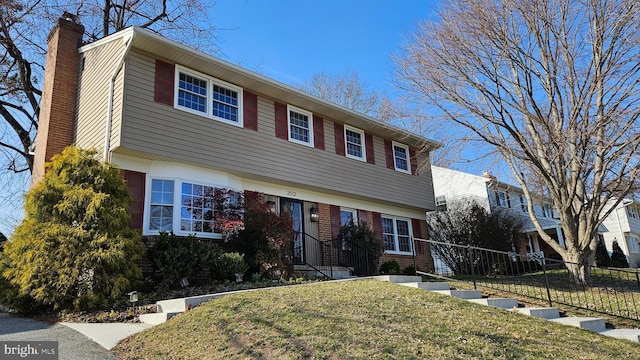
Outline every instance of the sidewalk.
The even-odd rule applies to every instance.
[[[86,336],[104,348],[109,350],[116,346],[119,341],[129,336],[147,329],[154,325],[139,323],[77,323],[61,322],[60,324],[70,328]]]

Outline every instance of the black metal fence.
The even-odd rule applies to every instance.
[[[428,242],[434,262],[433,272],[420,274],[453,281],[467,282],[476,288],[480,287],[540,300],[551,306],[563,305],[632,320],[640,320],[640,304],[635,304],[640,298],[640,275],[637,269],[606,268],[593,265],[588,267],[590,277],[587,284],[578,284],[573,278],[567,267],[578,265],[547,258],[540,252],[523,254],[501,251],[414,238],[415,242]]]
[[[370,257],[370,253],[367,249],[346,240],[340,241],[336,240],[328,241],[323,241],[305,233],[304,236],[304,251],[306,255],[303,263],[329,278],[334,278],[333,271],[339,267],[346,268],[355,276],[361,276],[372,275],[377,269],[377,264],[375,264],[375,260]]]

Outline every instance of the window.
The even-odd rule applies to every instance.
[[[341,226],[344,226],[350,223],[357,224],[358,224],[357,212],[353,209],[349,209],[341,208],[340,210],[341,222]]]
[[[542,211],[543,217],[552,218],[553,216],[553,209],[551,205],[549,204],[543,204],[542,207]]]
[[[214,233],[214,219],[215,191],[214,187],[182,182],[181,203],[180,230],[191,233]]]
[[[290,106],[288,108],[289,140],[295,142],[309,146],[313,146],[313,134],[312,115],[310,112]]]
[[[436,206],[436,211],[440,212],[444,212],[447,211],[447,207],[446,196],[442,195],[444,196],[437,196],[435,200]]]
[[[527,212],[528,210],[528,205],[526,197],[524,195],[520,195],[520,200],[521,208],[522,212]]]
[[[346,156],[352,158],[364,161],[366,160],[366,152],[364,144],[364,132],[358,129],[349,126],[345,126],[345,140]]]
[[[501,191],[497,191],[495,192],[496,196],[496,202],[498,206],[506,208],[510,208],[511,207],[509,194],[507,192]]]
[[[174,187],[174,182],[171,180],[157,180],[152,180],[150,206],[150,213],[149,230],[165,231],[170,231],[174,228],[172,222],[173,217]]]
[[[390,217],[386,217],[382,216],[383,238],[385,252],[400,253],[412,253],[411,242],[411,228],[408,220]]]
[[[628,248],[630,253],[638,253],[638,238],[632,236],[628,236],[626,237]]]
[[[629,206],[627,207],[626,208],[628,216],[635,219],[639,219],[639,216],[637,210],[634,208]]]
[[[176,97],[175,107],[180,109],[226,122],[235,125],[242,126],[241,107],[242,89],[217,79],[193,72],[177,66],[176,76],[177,78]]]
[[[411,173],[410,169],[409,156],[409,148],[405,145],[400,144],[393,142],[393,152],[394,158],[395,170],[408,173]]]
[[[151,179],[151,191],[149,203],[149,221],[148,230],[152,232],[163,231],[174,231],[179,235],[195,234],[202,237],[219,237],[222,232],[220,225],[220,220],[217,212],[224,211],[231,221],[242,220],[242,194],[232,190],[184,181]]]

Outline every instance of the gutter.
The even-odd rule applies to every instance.
[[[132,31],[128,39],[126,39],[126,46],[122,54],[119,62],[111,77],[109,85],[109,94],[107,108],[107,112],[105,124],[105,134],[104,157],[104,162],[109,162],[110,158],[109,154],[110,144],[110,139],[112,123],[115,81],[122,68],[123,68],[125,59],[132,46],[133,41],[136,35],[136,31]]]

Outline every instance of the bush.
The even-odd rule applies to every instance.
[[[373,230],[364,222],[357,224],[351,222],[341,227],[338,237],[338,241],[342,247],[346,265],[354,268],[354,275],[360,276],[367,275],[372,275],[376,272],[382,252],[380,241]]]
[[[180,280],[185,277],[193,282],[195,280],[194,276],[203,272],[208,267],[221,255],[221,251],[217,245],[213,244],[209,241],[200,241],[195,236],[191,235],[185,237],[177,236],[172,232],[161,232],[159,236],[155,238],[155,244],[148,244],[147,259],[151,264],[154,271],[153,276],[161,289],[178,288],[180,284]]]
[[[222,281],[229,280],[233,281],[236,279],[235,274],[244,274],[248,267],[244,259],[244,255],[236,252],[230,253],[222,253],[215,259],[211,268],[211,272],[213,279]]]
[[[416,270],[414,266],[412,265],[408,266],[402,271],[403,276],[404,275],[408,275],[412,276],[416,275]]]
[[[400,267],[399,263],[395,260],[391,260],[383,263],[380,267],[380,273],[383,274],[400,274]]]
[[[613,244],[612,248],[611,261],[611,267],[624,268],[628,268],[629,266],[627,259],[627,258],[620,247],[617,241],[614,241]]]
[[[606,248],[604,240],[600,239],[597,246],[595,258],[597,266],[606,267],[610,267],[611,265],[611,258]]]
[[[60,155],[56,155],[46,166],[47,171],[42,179],[27,195],[25,205],[26,218],[15,230],[11,240],[4,245],[2,274],[20,298],[31,298],[33,307],[42,306],[55,309],[90,309],[106,304],[109,299],[118,298],[135,286],[142,276],[136,262],[143,251],[139,233],[129,227],[130,218],[128,211],[130,196],[118,168],[111,164],[104,163],[96,159],[96,151],[80,150],[74,147],[67,147]]]

